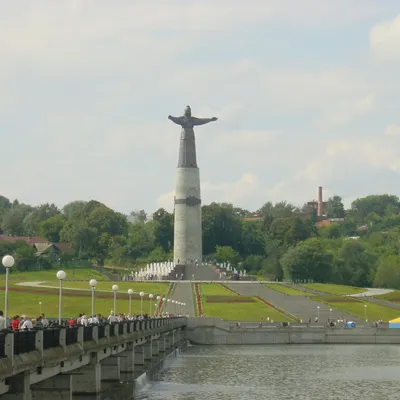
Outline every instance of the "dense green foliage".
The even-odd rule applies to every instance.
[[[254,274],[262,274],[272,279],[341,283],[356,286],[367,286],[400,287],[400,241],[400,203],[397,196],[387,195],[373,195],[354,200],[349,210],[345,210],[340,197],[334,196],[328,200],[326,211],[327,217],[343,219],[320,228],[315,227],[316,213],[305,206],[300,209],[287,202],[274,204],[267,202],[255,214],[225,203],[220,204],[214,203],[202,207],[203,217],[203,250],[207,259],[219,262],[230,262]],[[0,226],[4,235],[25,236],[43,236],[51,242],[71,242],[73,247],[72,257],[132,267],[144,262],[154,262],[172,258],[173,242],[173,215],[162,209],[157,210],[149,219],[143,210],[132,212],[129,217],[114,211],[96,201],[77,201],[69,203],[60,211],[53,203],[35,207],[10,201],[0,195]],[[33,262],[35,256],[31,248],[24,243],[6,244],[0,241],[0,253],[14,252],[23,270]]]

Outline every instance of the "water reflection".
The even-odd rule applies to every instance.
[[[362,346],[293,345],[289,346],[245,346],[191,347],[176,359],[168,368],[161,371],[156,381],[139,393],[138,400],[190,400],[194,399],[221,400],[239,399],[243,400],[266,399],[306,400],[315,399],[340,400],[344,398],[353,399],[393,400],[400,399],[400,351],[398,346]]]

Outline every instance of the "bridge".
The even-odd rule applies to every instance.
[[[87,395],[100,393],[104,389],[103,383],[120,382],[122,373],[129,374],[131,380],[143,373],[159,359],[179,348],[184,347],[186,343],[183,330],[187,322],[185,317],[163,318],[89,326],[81,326],[31,330],[18,332],[4,331],[0,333],[0,395],[2,400],[69,399],[75,394]]]

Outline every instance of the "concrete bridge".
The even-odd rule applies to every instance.
[[[186,344],[183,330],[186,325],[186,317],[164,318],[102,325],[22,331],[18,332],[7,331],[0,333],[0,395],[2,400],[61,399],[71,399],[73,394],[87,395],[101,393],[104,382],[115,383],[121,382],[121,373],[127,373],[131,380],[143,373],[163,357]]]

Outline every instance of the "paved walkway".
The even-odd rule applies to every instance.
[[[186,303],[186,307],[184,308],[185,312],[191,317],[195,317],[195,312],[193,300],[192,290],[192,286],[190,282],[184,281],[177,281],[175,289],[173,293],[169,298],[172,300],[175,300],[179,302]],[[164,308],[164,312],[165,311],[172,314],[176,314],[177,309],[171,302],[167,302]]]
[[[363,297],[367,296],[370,297],[380,295],[382,295],[393,292],[395,290],[389,289],[383,289],[373,288],[369,288],[364,292],[355,294],[347,295],[345,296],[354,297]]]
[[[342,318],[359,322],[358,318],[339,310],[332,308],[332,312],[330,312],[330,307],[325,304],[310,300],[308,297],[298,296],[288,296],[258,283],[246,283],[248,284],[231,282],[226,285],[239,293],[248,296],[259,296],[278,307],[299,318],[306,322],[311,317],[313,323],[316,316],[319,314],[319,323],[325,323],[330,318],[337,319]]]

